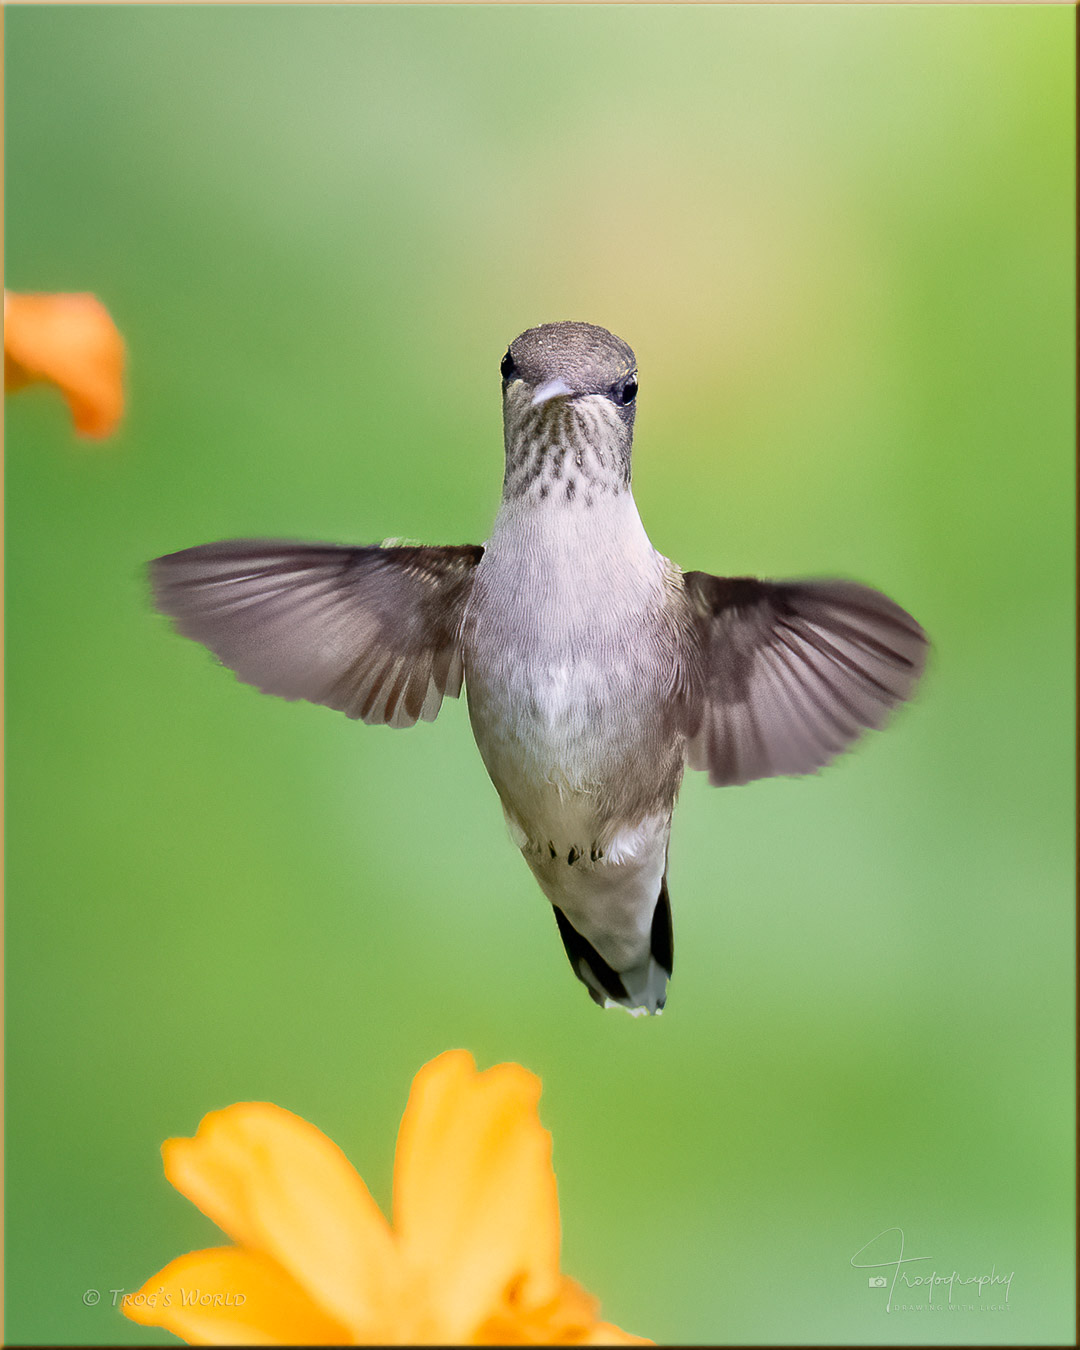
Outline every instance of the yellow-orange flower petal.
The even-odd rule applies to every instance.
[[[360,1177],[334,1143],[313,1126],[292,1113],[269,1103],[241,1103],[205,1116],[194,1138],[171,1139],[163,1147],[166,1177],[241,1246],[267,1255],[286,1269],[331,1317],[350,1327],[383,1326],[386,1313],[401,1301],[397,1257],[389,1227]]]
[[[21,294],[4,292],[5,389],[11,393],[31,383],[48,382],[59,388],[69,405],[77,431],[86,436],[105,437],[116,429],[124,408],[123,375],[125,354],[123,341],[104,305],[91,294]]]
[[[478,1074],[471,1056],[459,1050],[441,1055],[417,1073],[399,1133],[394,1175],[394,1228],[411,1269],[424,1272],[433,1302],[440,1308],[447,1340],[466,1341],[511,1291],[518,1308],[524,1311],[551,1303],[559,1293],[559,1218],[555,1178],[551,1163],[551,1137],[538,1120],[539,1079],[518,1065],[507,1063]]]
[[[477,1330],[474,1337],[475,1343],[493,1345],[523,1344],[542,1345],[644,1345],[653,1343],[628,1334],[611,1324],[597,1321],[600,1303],[573,1280],[562,1277],[558,1296],[549,1303],[526,1308],[521,1305],[516,1290],[511,1290],[503,1307],[491,1315]]]
[[[175,1259],[133,1295],[125,1295],[121,1305],[126,1316],[141,1325],[162,1327],[191,1344],[216,1345],[333,1345],[348,1342],[349,1330],[326,1315],[285,1270],[264,1255],[230,1246],[193,1252]]]
[[[192,1342],[231,1344],[651,1344],[598,1320],[599,1303],[559,1271],[559,1222],[550,1138],[536,1115],[540,1081],[516,1064],[505,1064],[478,1074],[469,1054],[457,1050],[438,1057],[417,1074],[400,1129],[394,1181],[396,1232],[392,1233],[357,1174],[331,1142],[306,1121],[265,1102],[240,1104],[206,1116],[194,1138],[168,1140],[163,1149],[167,1178],[241,1245],[189,1254],[174,1261],[123,1306],[127,1315],[144,1324],[161,1325]],[[184,1301],[177,1291],[194,1287],[223,1297]]]
[[[603,1322],[596,1322],[576,1344],[596,1346],[651,1345],[656,1344],[651,1339],[637,1337],[624,1331],[612,1324]]]

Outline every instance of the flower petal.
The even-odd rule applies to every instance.
[[[91,294],[20,294],[5,292],[4,312],[5,387],[11,392],[31,383],[45,381],[58,387],[68,402],[77,431],[88,436],[103,437],[115,430],[123,411],[124,399],[122,380],[125,355],[123,341],[104,305]]]
[[[597,1322],[583,1338],[575,1343],[580,1345],[603,1346],[638,1345],[654,1345],[654,1341],[632,1335],[609,1323]]]
[[[143,1326],[161,1326],[190,1344],[223,1345],[275,1345],[287,1344],[332,1345],[347,1342],[349,1331],[328,1317],[279,1265],[266,1256],[233,1246],[195,1251],[173,1260],[133,1295],[125,1295],[120,1307],[126,1316]]]
[[[437,1057],[417,1073],[399,1132],[394,1175],[394,1224],[404,1259],[415,1275],[422,1275],[431,1306],[438,1309],[445,1341],[467,1342],[512,1290],[514,1299],[524,1310],[548,1303],[559,1294],[559,1219],[555,1178],[551,1163],[551,1139],[537,1118],[540,1080],[517,1064],[503,1064],[479,1074],[468,1052],[451,1051]]]
[[[476,1343],[495,1345],[593,1345],[652,1344],[652,1342],[625,1333],[611,1324],[598,1321],[599,1302],[572,1279],[563,1276],[557,1297],[542,1306],[523,1307],[514,1289],[510,1291],[503,1307],[494,1312],[475,1332]]]
[[[205,1116],[195,1137],[168,1140],[163,1146],[166,1177],[241,1246],[271,1257],[329,1314],[364,1339],[379,1339],[387,1311],[395,1306],[400,1296],[398,1259],[390,1229],[356,1171],[335,1144],[307,1121],[271,1103],[240,1103]]]

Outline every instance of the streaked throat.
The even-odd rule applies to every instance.
[[[506,463],[503,487],[503,501],[523,499],[553,507],[571,506],[588,509],[602,497],[617,496],[630,486],[630,432],[609,400],[597,394],[555,398],[533,407],[526,385],[517,390],[508,389],[504,409]]]

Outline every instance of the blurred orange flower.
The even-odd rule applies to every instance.
[[[205,1116],[194,1138],[167,1140],[163,1150],[166,1178],[230,1236],[237,1245],[192,1252],[173,1261],[121,1304],[126,1315],[140,1324],[162,1326],[192,1344],[447,1344],[650,1345],[598,1319],[598,1302],[559,1270],[560,1227],[550,1139],[537,1116],[540,1081],[512,1062],[478,1073],[469,1053],[451,1050],[430,1062],[416,1075],[399,1131],[393,1181],[393,1228],[387,1223],[360,1177],[337,1147],[313,1125],[270,1103],[241,1103]]]
[[[68,402],[77,431],[86,436],[103,437],[113,433],[125,407],[122,380],[125,356],[124,343],[105,306],[91,294],[18,294],[4,291],[4,338],[5,392],[14,392],[29,384],[43,382],[57,386]]]

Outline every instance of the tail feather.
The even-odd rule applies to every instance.
[[[585,986],[594,1002],[603,1007],[622,1006],[635,1015],[660,1013],[665,1007],[668,981],[673,969],[673,927],[665,872],[652,918],[649,956],[643,964],[619,971],[613,968],[588,940],[576,930],[558,906],[553,906],[561,938],[574,973]]]
[[[560,934],[570,963],[576,975],[586,986],[593,1001],[603,1006],[606,1000],[623,1001],[629,996],[620,976],[598,952],[588,940],[579,934],[559,907],[553,906]]]
[[[651,933],[651,955],[669,977],[673,974],[674,941],[672,917],[665,870],[661,883],[660,891],[653,917]]]

